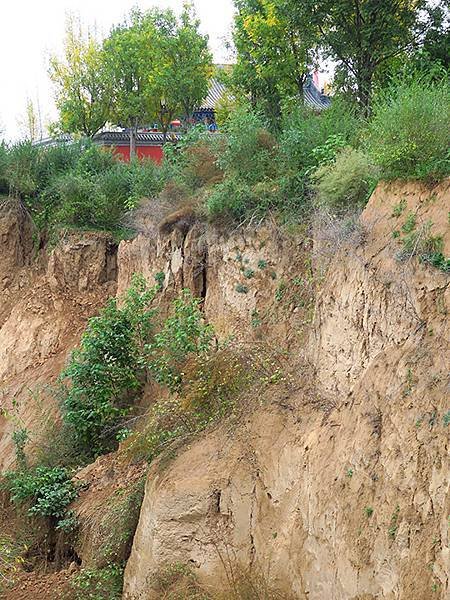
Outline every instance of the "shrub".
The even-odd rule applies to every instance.
[[[101,569],[83,569],[71,579],[70,586],[74,592],[74,596],[73,600],[120,600],[122,597],[123,575],[123,567],[114,564],[110,564]]]
[[[150,306],[157,291],[157,287],[149,288],[142,277],[134,277],[131,286],[124,299],[123,306],[119,307],[115,299],[111,299],[98,316],[91,319],[83,336],[80,348],[73,353],[68,366],[62,373],[62,381],[70,380],[70,385],[66,386],[62,406],[64,422],[72,428],[76,445],[93,458],[115,446],[115,432],[120,421],[129,411],[131,399],[138,393],[142,385],[141,375],[146,369],[142,361],[143,344],[148,341],[152,331],[155,312]]]
[[[77,489],[71,479],[67,470],[60,467],[50,467],[38,466],[34,469],[27,469],[8,472],[5,476],[6,486],[11,495],[11,501],[16,504],[31,503],[27,514],[34,516],[48,517],[57,522],[66,516],[67,507],[78,495]]]
[[[368,127],[368,149],[375,162],[380,166],[383,178],[391,179],[397,178],[440,179],[450,173],[450,155],[449,142],[450,120],[450,89],[446,80],[441,83],[431,83],[426,80],[418,80],[411,82],[397,83],[386,90],[375,103],[373,116]]]
[[[450,272],[450,258],[446,258],[442,253],[443,247],[443,241],[442,236],[436,235],[432,235],[432,221],[426,221],[416,230],[416,215],[410,212],[403,226],[402,225],[403,236],[400,240],[403,247],[397,258],[401,260],[406,260],[411,258],[417,256],[421,262],[431,265],[446,273]]]
[[[193,297],[189,290],[183,290],[180,296],[173,303],[173,315],[167,318],[160,332],[156,333],[152,341],[147,347],[149,358],[149,367],[157,382],[168,387],[172,391],[177,391],[181,382],[181,367],[190,354],[204,354],[210,347],[213,335],[213,328],[205,323],[200,308],[200,300]]]
[[[316,202],[318,206],[340,211],[363,206],[374,187],[376,181],[373,168],[368,157],[364,152],[350,148],[346,148],[337,155],[335,162],[319,167],[314,175],[315,185],[317,196]]]
[[[9,149],[7,163],[5,169],[5,173],[7,182],[12,194],[21,197],[34,194],[39,190],[38,165],[39,153],[38,149],[29,142],[19,142]]]
[[[254,184],[274,176],[276,172],[274,161],[277,149],[276,141],[266,128],[265,123],[259,114],[243,107],[239,107],[231,116],[224,127],[225,139],[225,145],[218,159],[218,164],[228,177],[235,177],[248,184]]]
[[[151,461],[157,456],[171,443],[203,430],[205,427],[233,411],[238,396],[246,391],[256,379],[260,365],[258,359],[250,353],[245,353],[229,348],[223,348],[206,355],[200,354],[191,354],[184,363],[177,393],[164,400],[160,400],[152,406],[146,418],[146,422],[140,431],[133,433],[123,444],[125,454],[132,460],[144,460]]]
[[[190,190],[195,190],[204,186],[209,186],[214,185],[222,180],[223,176],[223,172],[218,164],[218,158],[212,141],[202,140],[192,146],[187,154],[184,168],[181,174],[181,180]]]
[[[160,168],[151,159],[139,161],[137,160],[132,161],[128,167],[130,176],[130,184],[129,197],[127,203],[127,208],[133,208],[144,198],[153,198],[161,192],[164,184],[164,178]]]

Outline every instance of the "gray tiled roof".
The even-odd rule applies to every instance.
[[[320,92],[320,91],[315,85],[311,77],[309,77],[307,82],[304,87],[304,99],[306,104],[312,108],[317,110],[321,110],[328,107],[330,104],[330,99]],[[213,78],[210,83],[208,94],[206,98],[203,102],[201,108],[206,109],[215,109],[219,101],[225,92],[227,87],[224,84]]]

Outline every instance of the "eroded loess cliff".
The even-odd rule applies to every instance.
[[[0,457],[0,471],[10,468],[15,458],[11,435],[14,429],[22,427],[34,432],[35,439],[45,428],[50,413],[57,414],[53,395],[48,393],[48,387],[54,384],[70,352],[78,342],[89,317],[96,313],[108,297],[115,293],[117,247],[104,234],[71,234],[64,237],[49,257],[37,247],[37,240],[31,220],[22,207],[17,202],[9,201],[0,206]]]
[[[198,223],[160,233],[152,226],[118,248],[104,235],[73,234],[62,240],[49,256],[35,249],[32,223],[16,205],[4,207],[1,218],[0,311],[0,379],[5,416],[0,418],[0,468],[8,468],[15,457],[10,435],[18,419],[33,431],[53,402],[45,387],[53,382],[87,322],[111,294],[124,292],[134,272],[142,272],[152,283],[157,273],[164,273],[164,291],[160,300],[162,312],[184,286],[204,299],[204,312],[221,339],[233,336],[246,344],[256,341],[286,352],[286,378],[248,399],[248,409],[231,422],[227,421],[153,463],[147,476],[144,498],[125,575],[124,598],[136,600],[161,597],[153,586],[154,576],[170,563],[190,564],[199,580],[210,589],[225,589],[232,569],[253,567],[264,574],[290,598],[347,600],[447,598],[449,591],[450,545],[449,443],[448,332],[449,276],[413,257],[398,261],[404,221],[413,212],[418,229],[431,219],[433,235],[443,235],[446,256],[450,254],[448,210],[450,181],[433,188],[415,184],[380,185],[360,218],[357,234],[324,242],[332,263],[322,265],[324,239],[316,250],[303,230],[288,234],[270,223],[255,230],[225,231]],[[81,526],[75,550],[84,567],[99,563],[103,506],[114,493],[136,482],[143,472],[139,465],[125,465],[113,455],[99,459],[78,476],[90,483],[75,505]]]
[[[232,430],[225,425],[190,446],[162,471],[155,464],[149,473],[143,505],[125,577],[125,598],[158,598],[152,587],[152,576],[167,563],[179,562],[193,564],[200,579],[217,589],[224,585],[228,561],[245,566],[259,565],[279,587],[296,598],[339,599],[401,598],[411,600],[434,597],[447,598],[449,587],[449,491],[448,364],[448,276],[413,259],[400,262],[395,259],[400,247],[393,234],[412,210],[419,224],[431,219],[435,233],[444,235],[447,255],[450,249],[448,214],[449,182],[433,190],[415,185],[387,185],[378,187],[361,218],[363,234],[356,245],[350,242],[333,258],[320,291],[307,352],[315,368],[315,383],[323,401],[315,404],[305,393],[304,373],[299,372],[297,391],[272,390],[261,407]],[[306,352],[299,344],[291,352]]]

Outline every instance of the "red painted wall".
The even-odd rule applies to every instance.
[[[163,155],[163,150],[161,146],[137,146],[137,155],[139,159],[145,158],[149,158],[158,164],[162,163]],[[123,161],[129,162],[130,158],[130,150],[128,145],[124,146],[114,146],[114,151]]]

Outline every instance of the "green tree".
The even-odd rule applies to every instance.
[[[133,157],[136,152],[136,134],[138,126],[151,120],[153,116],[152,111],[152,93],[149,74],[155,65],[155,30],[151,18],[134,8],[127,20],[114,28],[104,43],[108,76],[112,86],[112,121],[130,129],[130,153]]]
[[[280,105],[283,98],[296,96],[302,99],[304,86],[309,72],[313,64],[318,41],[318,28],[312,23],[311,19],[307,20],[301,9],[301,3],[296,3],[299,7],[294,11],[287,0],[235,0],[237,11],[235,19],[234,39],[238,54],[234,78],[235,83],[251,96],[253,104],[261,104],[271,121],[278,120],[280,113]]]
[[[377,71],[387,62],[401,53],[412,50],[423,38],[431,23],[429,15],[425,10],[427,4],[425,0],[304,0],[300,3],[295,0],[289,0],[294,20],[300,10],[299,20],[304,24],[305,14],[312,25],[319,29],[321,37],[321,44],[327,55],[338,63],[338,75],[350,85],[356,98],[367,115],[370,110],[374,78]]]
[[[80,23],[70,18],[67,25],[63,59],[53,56],[50,61],[49,75],[55,86],[56,104],[59,114],[59,120],[53,129],[68,133],[76,133],[91,137],[103,127],[109,118],[111,105],[111,86],[106,68],[104,51],[92,32],[83,33]]]
[[[181,17],[177,25],[174,35],[166,35],[162,38],[161,48],[162,52],[159,63],[160,67],[157,72],[157,78],[161,87],[165,92],[166,97],[172,98],[174,104],[178,106],[186,123],[193,114],[194,109],[200,105],[207,95],[209,82],[213,72],[212,56],[208,46],[208,38],[199,32],[200,22],[197,18],[192,4],[185,2]]]
[[[110,74],[113,85],[113,120],[130,128],[130,152],[135,155],[135,138],[138,126],[157,120],[165,138],[171,121],[177,116],[183,115],[187,120],[194,109],[207,94],[209,79],[212,73],[212,58],[208,48],[207,37],[200,34],[198,21],[191,4],[185,3],[181,18],[177,19],[172,11],[155,9],[142,13],[134,9],[127,22],[113,30],[105,43]]]
[[[19,120],[19,125],[26,140],[33,142],[42,137],[42,130],[40,120],[39,109],[36,109],[34,104],[32,100],[28,97],[26,104],[25,112],[23,118]]]

